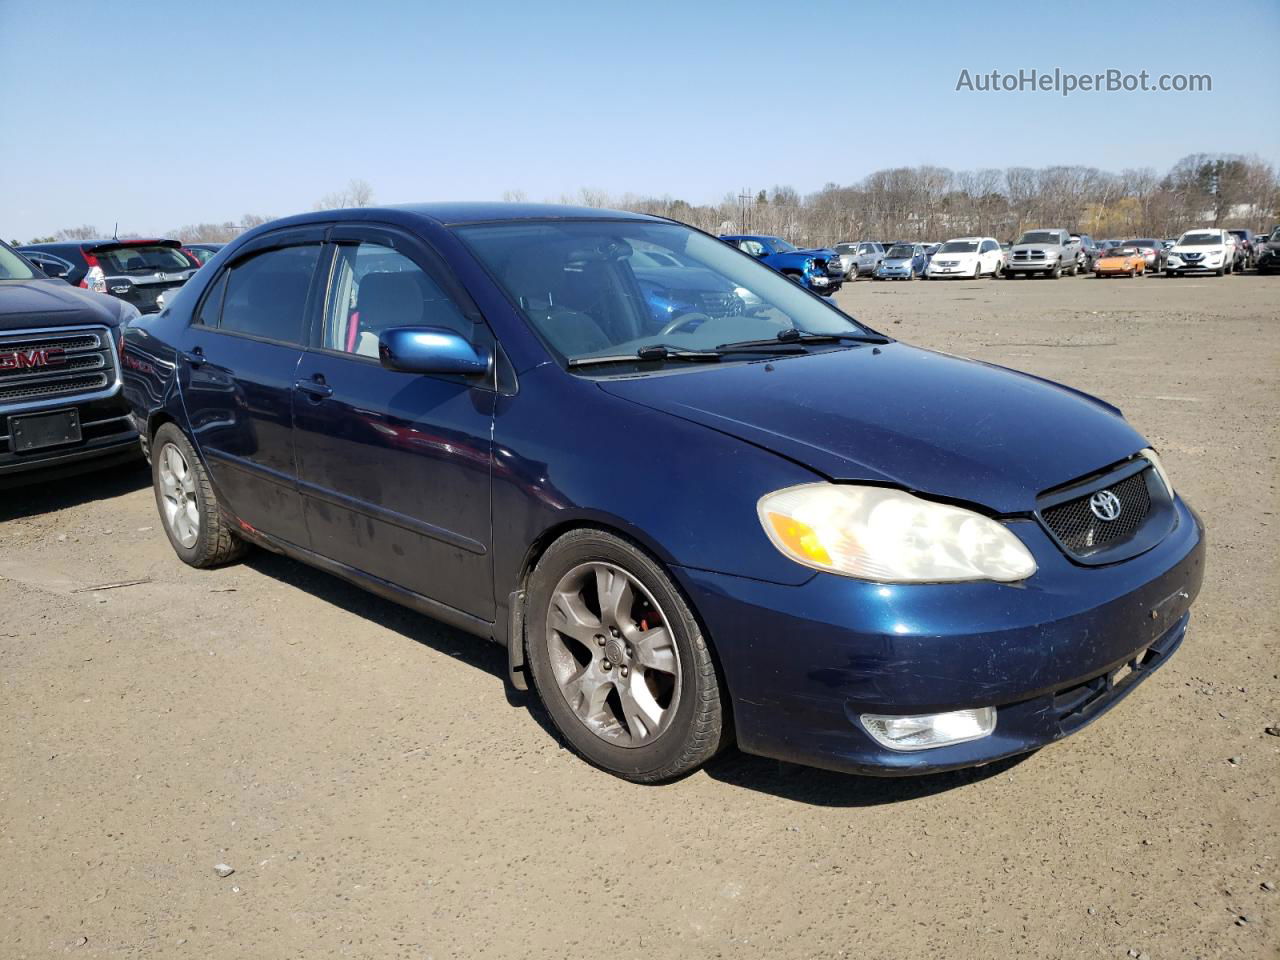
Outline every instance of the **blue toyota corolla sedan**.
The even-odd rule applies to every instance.
[[[1203,578],[1204,532],[1148,444],[1109,403],[1034,376],[909,346],[884,336],[726,243],[676,222],[641,215],[539,205],[441,204],[311,213],[262,225],[221,249],[161,312],[130,324],[122,358],[127,396],[152,466],[157,507],[177,556],[197,568],[232,562],[252,544],[284,553],[507,648],[513,684],[534,686],[560,732],[592,764],[635,781],[664,781],[693,770],[731,742],[748,752],[845,771],[904,775],[986,763],[1061,739],[1113,707],[1175,652]],[[654,288],[685,291],[655,302]]]

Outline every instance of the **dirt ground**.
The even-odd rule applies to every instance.
[[[1280,722],[1277,456],[1280,443],[1280,278],[859,282],[840,292],[842,306],[895,337],[1064,379],[1118,404],[1163,452],[1175,485],[1204,516],[1211,543],[1208,575],[1182,651],[1118,709],[1072,738],[1014,764],[930,778],[885,781],[832,774],[731,753],[676,785],[640,788],[595,771],[561,747],[537,705],[504,687],[504,653],[300,565],[264,553],[218,572],[195,572],[177,561],[160,528],[145,471],[125,470],[0,494],[0,789],[0,959],[47,956],[264,958],[859,957],[1280,957],[1280,886],[1280,740],[1263,729]],[[86,593],[85,587],[128,579],[142,584]]]

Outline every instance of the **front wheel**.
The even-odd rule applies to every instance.
[[[198,568],[214,567],[236,560],[246,552],[247,544],[235,535],[219,505],[203,465],[183,432],[175,424],[167,423],[159,428],[152,442],[152,468],[154,493],[164,529],[175,551],[184,562]]]
[[[715,666],[707,642],[691,610],[665,571],[645,553],[624,539],[598,529],[572,530],[555,541],[537,563],[528,587],[527,652],[534,684],[557,729],[582,757],[609,772],[634,782],[651,783],[672,780],[699,767],[716,753],[726,738],[727,723]]]

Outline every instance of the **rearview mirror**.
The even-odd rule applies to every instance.
[[[474,345],[459,334],[446,328],[428,327],[399,327],[385,330],[379,335],[379,359],[384,368],[401,372],[421,374],[452,374],[466,376],[484,376],[491,368],[492,356],[488,349]]]

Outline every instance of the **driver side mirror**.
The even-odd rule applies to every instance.
[[[400,372],[423,374],[448,374],[477,377],[487,374],[492,367],[492,354],[487,348],[473,344],[455,331],[437,327],[397,327],[382,331],[379,337],[379,361],[384,368]]]

